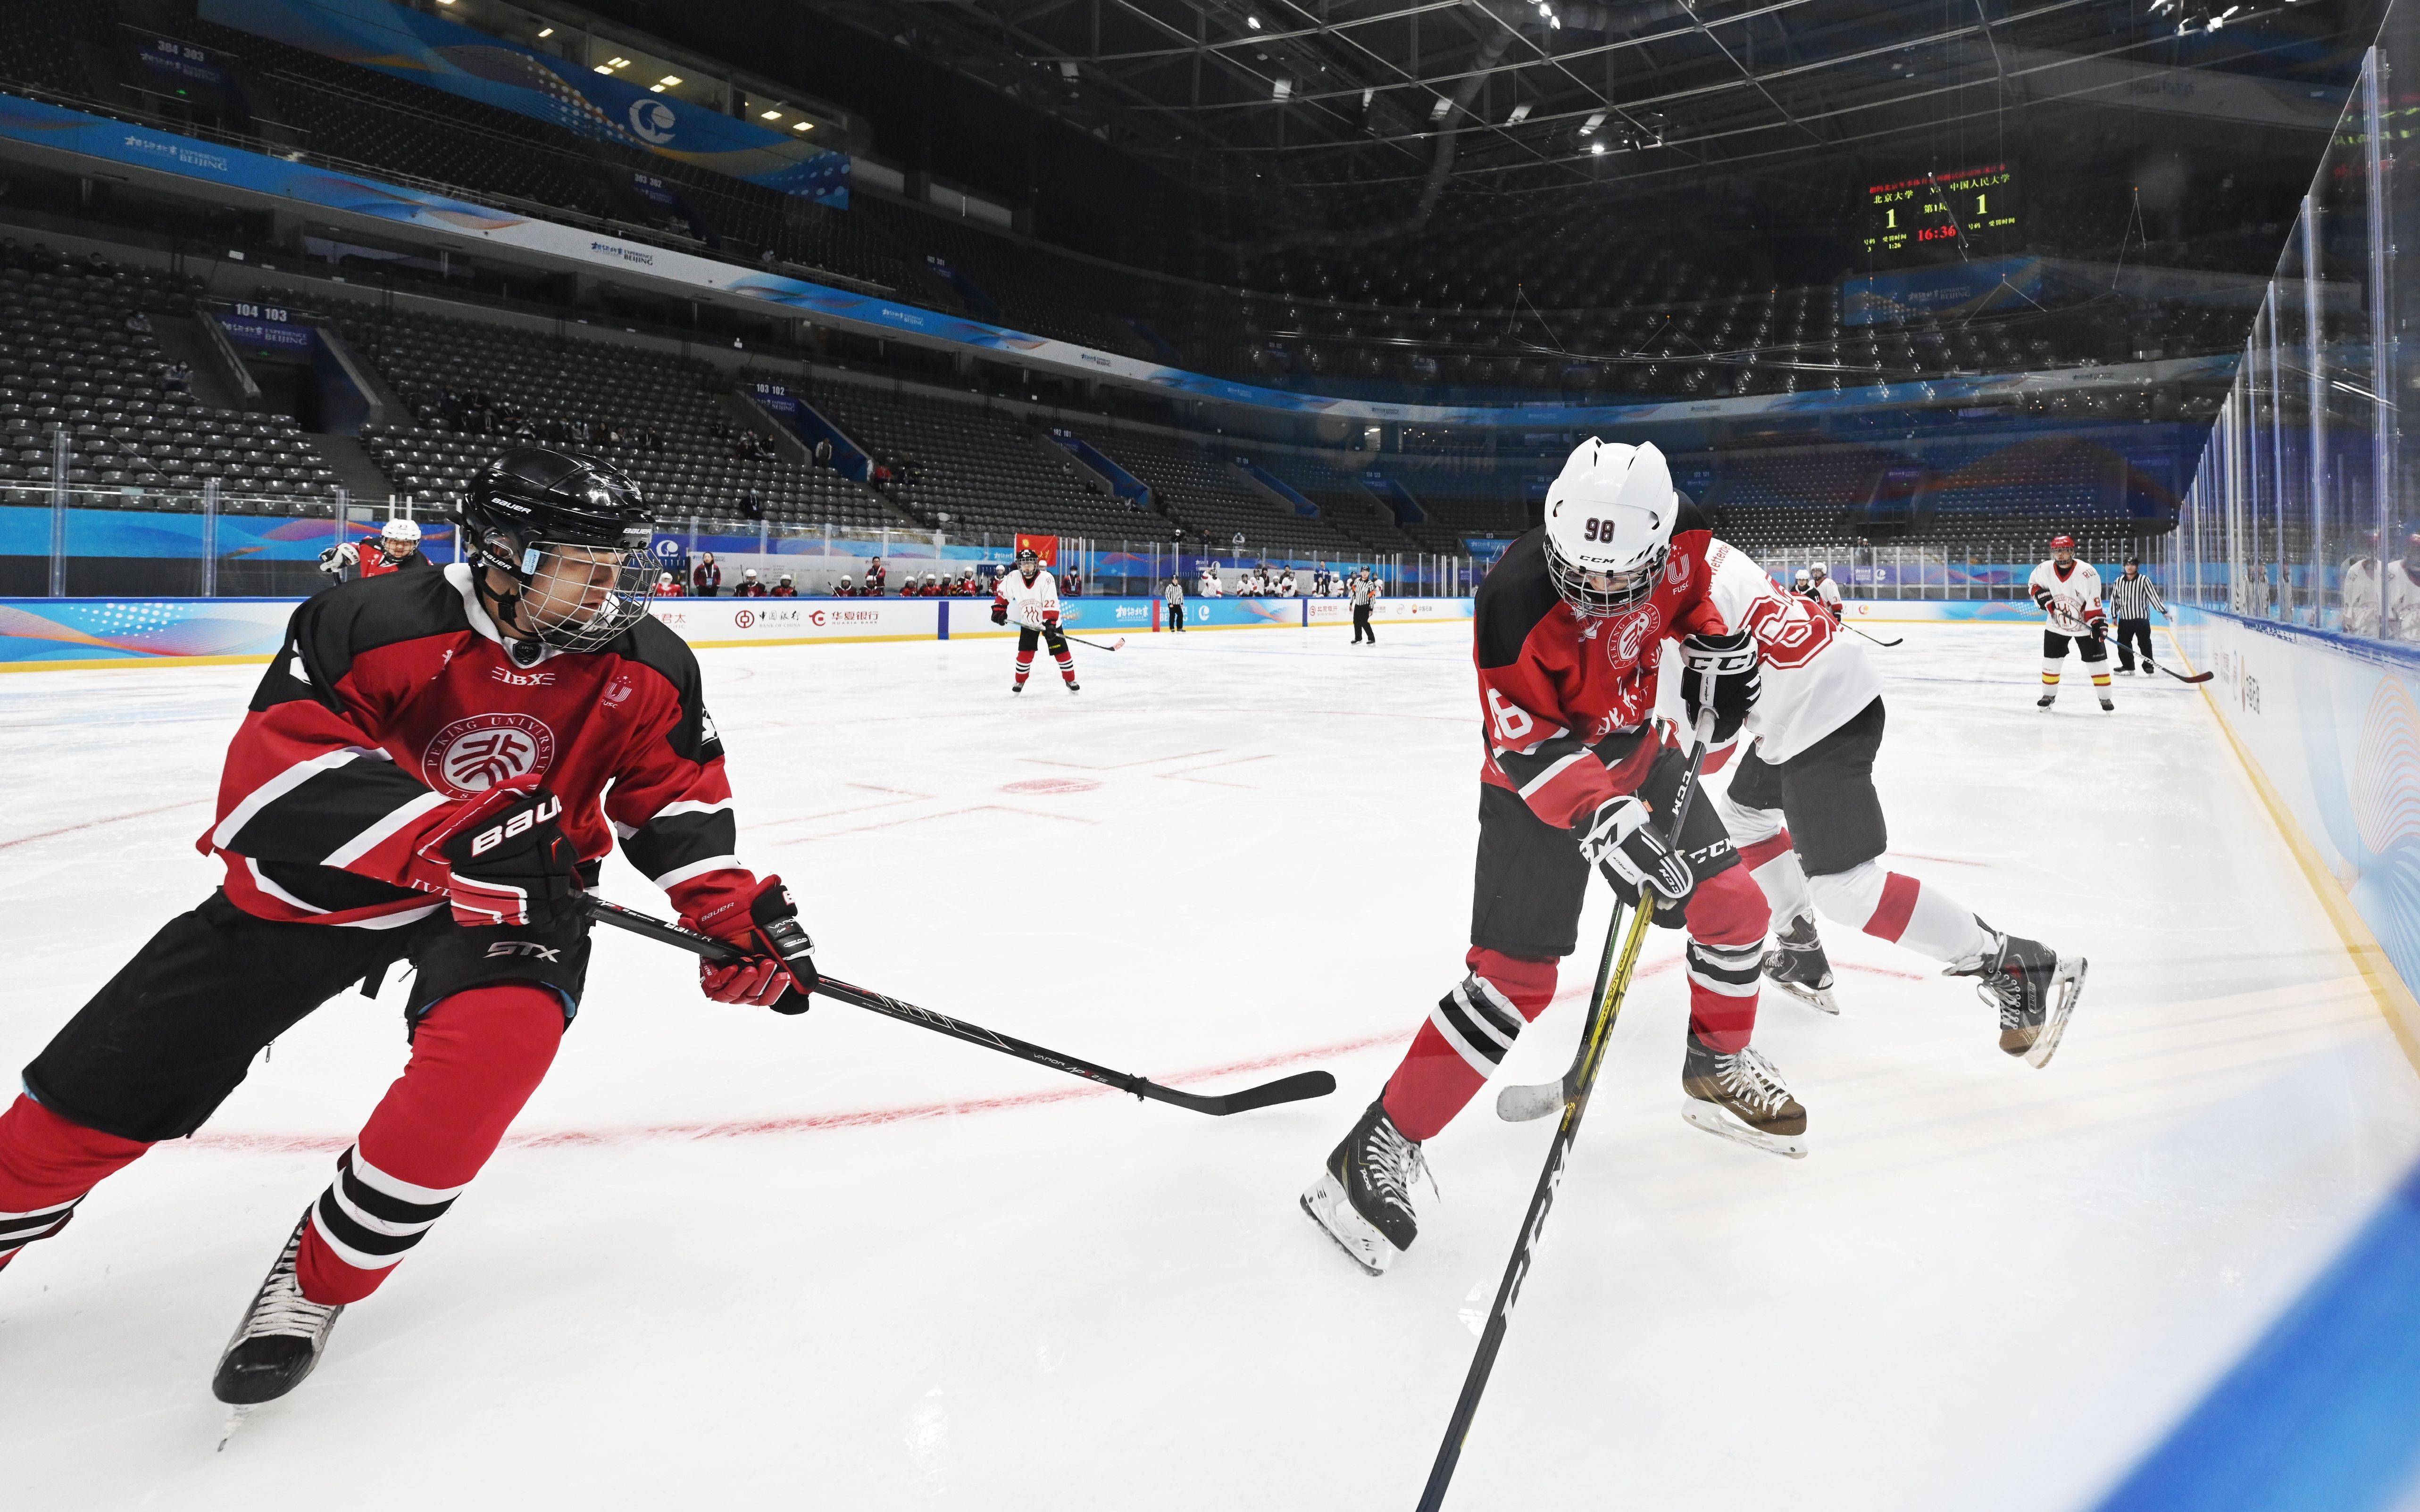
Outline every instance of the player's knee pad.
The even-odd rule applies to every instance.
[[[1862,929],[1873,916],[1882,900],[1888,874],[1878,861],[1869,860],[1848,870],[1808,878],[1809,888],[1819,911],[1826,918]]]
[[[1684,916],[1687,932],[1693,940],[1722,947],[1742,947],[1761,943],[1769,930],[1772,907],[1746,867],[1732,866],[1700,881],[1687,902]]]

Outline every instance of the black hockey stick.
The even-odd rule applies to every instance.
[[[1142,1099],[1161,1102],[1210,1116],[1225,1116],[1276,1104],[1327,1095],[1337,1087],[1332,1074],[1325,1071],[1301,1072],[1227,1095],[1196,1095],[1164,1087],[1141,1077],[1123,1073],[827,977],[814,989],[818,995],[1121,1090]],[[741,953],[730,945],[655,918],[592,897],[586,903],[594,920],[720,962],[737,959]]]
[[[1062,631],[1063,639],[1070,642],[1107,652],[1114,652],[1122,648],[1125,642],[1125,638],[1120,637],[1118,640],[1112,643],[1104,643],[1087,640],[1063,631]]]
[[[2189,675],[2175,671],[2164,664],[2149,662],[2152,668],[2189,685],[2198,685],[2213,680],[2214,671],[2205,671]]]
[[[1589,1101],[1652,917],[1653,898],[1645,887],[1625,928],[1622,904],[1616,903],[1590,1013],[1575,1057],[1562,1083],[1548,1086],[1563,1095],[1562,1115],[1456,1405],[1419,1504],[1420,1512],[1438,1512],[1508,1329],[1510,1316],[1528,1270]],[[1666,842],[1677,850],[1713,733],[1714,711],[1710,695],[1697,724],[1687,767],[1677,793]]]
[[[1844,621],[1838,622],[1874,643],[1886,648],[1899,646],[1903,643],[1904,638],[1896,638],[1885,640],[1872,635]]]

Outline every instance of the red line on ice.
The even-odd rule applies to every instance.
[[[135,811],[104,817],[43,832],[0,841],[0,851],[35,841],[78,832],[91,828],[169,811],[178,809],[207,805],[209,800],[196,799],[181,801]]]
[[[1125,1095],[1098,1084],[1079,1083],[1048,1090],[873,1109],[724,1120],[679,1122],[583,1130],[536,1131],[508,1134],[505,1145],[520,1148],[594,1146],[659,1138],[696,1139],[821,1132],[1041,1105],[1086,1098]],[[1285,1054],[1221,1064],[1155,1079],[1170,1086],[1283,1066],[1406,1041],[1411,1036],[1408,1030],[1340,1041]],[[187,1141],[191,1147],[250,1153],[338,1152],[350,1143],[351,1134],[204,1133]]]

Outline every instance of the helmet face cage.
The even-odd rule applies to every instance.
[[[1659,545],[1646,561],[1630,568],[1611,572],[1589,569],[1575,562],[1559,549],[1551,532],[1544,533],[1544,544],[1551,579],[1559,595],[1584,618],[1611,615],[1638,603],[1652,594],[1664,573],[1669,558],[1669,543]]]
[[[543,540],[525,547],[510,572],[520,586],[515,600],[534,637],[544,645],[569,653],[599,650],[633,626],[645,614],[665,568],[652,549],[648,531],[628,532],[619,547]]]

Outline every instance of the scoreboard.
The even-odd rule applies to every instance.
[[[1901,261],[1920,254],[1954,253],[1962,239],[1970,252],[2012,251],[2020,224],[2017,174],[2012,163],[1997,162],[1941,172],[1924,172],[1869,186],[1861,244],[1870,259]]]

